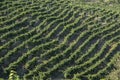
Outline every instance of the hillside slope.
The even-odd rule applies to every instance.
[[[20,78],[31,79],[39,76],[43,80],[49,79],[56,80],[60,79],[83,80],[98,80],[103,78],[111,72],[114,68],[114,63],[120,54],[120,15],[118,10],[118,12],[114,10],[101,7],[89,4],[81,3],[77,4],[77,2],[66,0],[12,0],[5,0],[0,3],[0,78],[8,79],[11,70],[14,70]]]

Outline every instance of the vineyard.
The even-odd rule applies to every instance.
[[[40,80],[49,80],[47,79],[56,80],[60,80],[64,79],[71,80],[99,80],[103,78],[111,72],[115,68],[114,63],[120,55],[120,15],[119,11],[115,11],[115,10],[97,7],[85,4],[81,4],[77,5],[73,0],[1,0],[0,5],[0,78],[4,79],[8,79],[10,74],[11,70],[14,70],[18,76],[22,79],[23,78],[27,80],[39,77]]]

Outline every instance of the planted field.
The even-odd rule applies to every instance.
[[[51,79],[59,80],[57,79],[86,80],[98,80],[105,77],[114,67],[114,63],[117,57],[120,56],[120,16],[119,12],[91,6],[87,5],[78,5],[72,4],[71,0],[17,0],[19,1],[13,0],[5,0],[0,3],[0,78],[8,79],[9,75],[12,70],[16,71],[17,75],[21,78],[29,79],[33,79],[33,77],[38,77],[42,80]]]

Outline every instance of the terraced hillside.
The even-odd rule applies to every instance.
[[[73,4],[70,0],[4,0],[0,2],[0,78],[7,79],[9,76],[11,70],[14,70],[20,78],[31,79],[38,76],[43,80],[51,79],[54,80],[62,79],[81,80],[98,80],[105,77],[114,67],[114,62],[119,55],[120,57],[120,16],[119,12],[114,11],[105,9],[82,4],[78,5]]]

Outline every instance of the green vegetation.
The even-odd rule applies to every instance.
[[[0,3],[0,78],[4,80],[4,79],[15,80],[55,80],[61,79],[72,80],[112,80],[114,79],[119,80],[120,76],[119,77],[120,71],[120,66],[118,65],[120,57],[120,9],[119,0],[62,0],[2,0]]]
[[[19,76],[17,74],[14,70],[11,70],[9,76],[8,80],[19,80]]]
[[[119,56],[115,61],[114,66],[116,67],[111,71],[112,72],[107,75],[109,76],[106,76],[106,79],[109,80],[119,80],[120,78],[120,55],[117,56]]]

